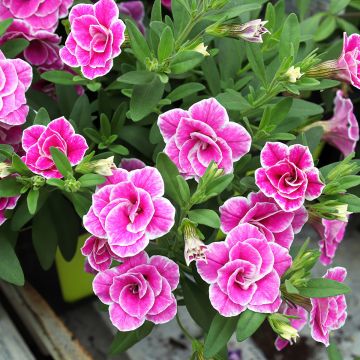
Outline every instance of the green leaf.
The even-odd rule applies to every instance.
[[[37,204],[39,197],[39,190],[37,190],[31,189],[28,194],[27,197],[27,203],[28,209],[30,214],[33,215],[36,213],[37,208]]]
[[[113,355],[124,352],[130,348],[151,333],[152,329],[154,328],[154,324],[152,322],[146,321],[141,327],[133,331],[127,332],[117,332],[113,341],[110,348],[110,354]]]
[[[148,45],[144,37],[134,22],[128,19],[126,21],[126,28],[128,32],[131,48],[135,56],[140,62],[145,63],[146,58],[150,58],[151,57],[151,53]]]
[[[177,175],[176,178],[178,185],[179,189],[179,193],[182,200],[184,204],[187,204],[190,200],[190,191],[189,186],[187,182],[182,175]]]
[[[297,288],[293,285],[289,279],[286,279],[285,282],[286,291],[291,294],[299,294],[299,292]]]
[[[219,228],[220,226],[220,219],[218,215],[215,211],[208,209],[196,209],[188,212],[188,216],[190,220],[196,223],[205,225],[214,228]]]
[[[155,0],[152,7],[151,14],[151,22],[158,21],[162,21],[162,7],[161,0]]]
[[[104,176],[96,174],[84,174],[86,175],[82,175],[78,180],[81,184],[81,187],[91,187],[99,185],[105,182],[106,180],[106,178]]]
[[[328,38],[335,30],[337,25],[336,23],[336,19],[334,16],[330,15],[326,17],[321,22],[317,32],[316,32],[314,36],[314,40],[318,42],[322,41]]]
[[[115,153],[121,155],[128,155],[129,153],[129,151],[125,146],[117,144],[112,145],[108,146],[109,150],[110,150]]]
[[[137,71],[130,71],[117,78],[117,82],[128,84],[141,85],[146,84],[152,81],[156,76],[156,74],[152,72],[141,70]]]
[[[344,9],[348,6],[351,0],[331,0],[330,3],[330,7],[329,9],[332,14],[336,14],[343,10]]]
[[[287,18],[284,24],[280,38],[279,53],[280,59],[284,59],[290,55],[296,60],[297,53],[299,48],[300,38],[300,29],[298,19],[295,13],[291,13]]]
[[[100,116],[100,133],[103,137],[108,138],[111,136],[111,125],[109,120],[107,116],[105,116],[107,115],[102,113]]]
[[[160,62],[162,62],[171,56],[173,52],[174,48],[174,38],[173,33],[170,27],[168,26],[166,27],[165,27],[161,35],[160,40],[158,47],[158,58]]]
[[[331,279],[321,278],[313,278],[315,279],[310,279],[304,287],[297,287],[299,294],[305,297],[312,298],[323,298],[340,295],[349,293],[351,290],[346,284]]]
[[[41,74],[40,77],[45,80],[56,84],[67,85],[74,85],[74,80],[73,82],[74,75],[66,71],[55,70],[51,70]]]
[[[61,189],[64,189],[64,186],[65,182],[63,180],[55,178],[50,178],[52,179],[47,179],[46,182],[48,185],[57,187]]]
[[[0,191],[1,197],[10,197],[17,196],[21,194],[21,190],[23,186],[23,185],[18,182],[15,177],[8,177],[0,180]]]
[[[215,309],[211,306],[208,293],[206,293],[196,284],[185,276],[181,280],[181,287],[183,291],[184,299],[186,307],[190,315],[194,320],[201,328],[207,332],[209,330],[213,316],[215,315]]]
[[[92,202],[91,197],[91,193],[89,194],[81,193],[77,192],[79,193],[70,193],[66,194],[67,196],[72,202],[76,211],[80,218],[82,218],[88,211],[90,207]]]
[[[14,249],[11,243],[9,238],[5,234],[1,234],[0,237],[0,278],[8,282],[19,286],[23,286],[25,281],[23,272],[21,266]]]
[[[58,237],[58,246],[65,260],[70,261],[75,254],[77,247],[78,239],[81,229],[80,220],[75,211],[73,205],[59,192],[57,192],[52,194],[49,200],[49,204],[54,226]]]
[[[200,91],[205,89],[205,86],[202,84],[194,82],[190,82],[190,83],[183,84],[174,89],[174,90],[167,95],[167,99],[169,99],[173,102],[184,99],[186,97],[194,94]]]
[[[214,181],[210,183],[208,187],[206,189],[206,195],[211,197],[216,196],[225,190],[231,183],[234,178],[234,174],[228,174],[222,176],[218,178]]]
[[[130,102],[130,111],[131,119],[136,122],[141,120],[147,115],[153,111],[157,106],[162,97],[164,90],[164,84],[160,81],[159,77],[155,77],[150,83],[143,85],[135,85]]]
[[[204,348],[204,353],[205,357],[209,358],[215,356],[219,352],[226,346],[232,335],[235,331],[239,316],[229,317],[224,317],[219,314],[216,314],[213,319],[207,336],[206,336]]]
[[[37,111],[37,112],[35,116],[33,124],[36,125],[42,125],[46,126],[51,122],[50,117],[46,109],[42,107]]]
[[[87,95],[84,94],[77,99],[70,114],[69,118],[76,124],[78,129],[83,133],[83,129],[87,127],[92,125],[90,106],[89,100],[87,96]]]
[[[187,50],[178,53],[173,57],[171,62],[170,63],[170,69],[173,74],[181,74],[191,70],[201,63],[203,61],[204,57],[203,55],[195,51]]]
[[[48,205],[45,205],[34,218],[32,224],[32,239],[33,245],[41,266],[44,270],[48,270],[52,265],[54,261],[57,247],[58,243],[58,236],[57,231],[55,226],[55,222],[51,215],[51,212]],[[64,214],[61,216],[64,217]]]
[[[12,156],[12,162],[11,166],[13,170],[15,170],[18,174],[26,176],[30,176],[32,173],[18,155],[14,153]]]
[[[6,19],[0,22],[0,36],[4,34],[9,26],[12,24],[13,20],[12,18],[7,18],[9,19]]]
[[[169,158],[165,153],[159,153],[156,160],[156,167],[161,174],[164,181],[165,187],[165,193],[174,200],[177,204],[181,205],[185,205],[182,198],[179,193],[178,188],[178,183],[177,176],[180,175],[177,167]]]
[[[25,39],[21,38],[15,38],[17,39],[12,39],[5,42],[4,44],[0,46],[0,50],[2,50],[6,58],[14,58],[18,55],[25,50],[25,48],[29,45],[29,41]]]
[[[338,201],[348,204],[348,211],[354,213],[359,213],[360,211],[360,199],[358,196],[351,194],[348,194],[344,195],[340,195],[340,197],[336,200],[340,200]],[[1,186],[0,188],[0,193],[1,191]]]
[[[0,144],[0,155],[4,157],[6,159],[8,159],[12,157],[14,150],[12,146],[7,144]]]
[[[259,44],[251,43],[246,43],[246,52],[249,63],[253,72],[259,79],[262,83],[264,86],[267,83],[265,67],[262,53]]]
[[[229,19],[237,17],[245,13],[249,13],[252,11],[259,9],[261,6],[257,0],[257,4],[252,1],[253,3],[245,4],[238,4],[240,3],[235,1],[230,3],[235,5],[234,6],[228,7],[225,8],[227,9],[222,9],[214,12],[209,12],[208,15],[205,15],[204,19],[215,21],[217,21],[224,18]]]
[[[262,313],[258,313],[247,309],[241,314],[237,324],[236,337],[239,342],[246,340],[248,337],[252,336],[265,320],[268,314]]]
[[[68,159],[64,153],[57,148],[53,147],[50,147],[50,151],[52,156],[52,158],[57,168],[62,175],[66,178],[72,175],[73,173],[72,167]]]

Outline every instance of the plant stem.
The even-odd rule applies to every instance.
[[[176,320],[180,328],[184,334],[190,341],[194,341],[195,339],[182,324],[178,314],[177,312],[175,319],[176,317]]]

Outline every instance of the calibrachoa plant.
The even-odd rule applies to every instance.
[[[353,96],[360,84],[358,71],[360,36],[346,15],[354,2],[330,2],[328,11],[307,17],[309,2],[299,2],[298,14],[285,12],[284,1],[250,0],[242,2],[227,0],[157,0],[150,4],[139,1],[52,1],[0,0],[0,264],[0,278],[17,285],[24,285],[24,273],[17,256],[23,242],[31,235],[35,255],[45,271],[52,267],[58,247],[65,260],[71,260],[79,246],[84,259],[83,271],[94,274],[93,292],[108,309],[110,321],[119,330],[110,350],[114,353],[124,351],[150,333],[154,327],[175,319],[192,345],[192,359],[227,359],[226,345],[233,333],[240,342],[255,334],[266,320],[274,332],[273,342],[279,351],[295,342],[304,326],[309,324],[313,339],[333,348],[331,333],[344,325],[346,317],[347,270],[339,265],[336,252],[344,237],[350,214],[360,212],[360,166],[355,154],[359,133]],[[177,314],[183,306],[203,331],[203,337],[197,339],[185,328]],[[298,235],[310,226],[315,229],[313,241]],[[324,277],[313,277],[312,270],[317,263],[323,268]]]

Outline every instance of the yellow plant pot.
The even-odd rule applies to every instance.
[[[61,290],[64,301],[71,303],[87,297],[93,294],[92,287],[93,274],[86,273],[84,270],[84,263],[85,259],[80,250],[89,234],[82,234],[78,239],[77,249],[75,255],[71,261],[69,262],[65,260],[58,249],[56,254],[55,261]]]

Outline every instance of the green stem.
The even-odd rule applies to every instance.
[[[186,39],[194,27],[199,21],[203,14],[201,11],[200,13],[194,16],[185,27],[179,36],[175,43],[175,49],[178,50]]]
[[[183,325],[181,322],[180,318],[179,317],[178,312],[176,315],[176,320],[180,328],[184,334],[190,341],[194,341],[195,339],[187,330]]]

